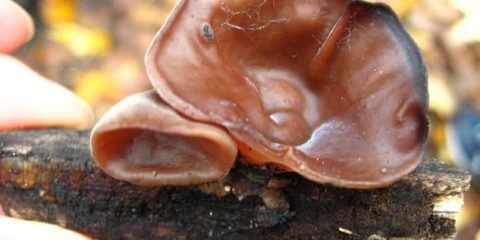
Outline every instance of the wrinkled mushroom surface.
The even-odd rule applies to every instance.
[[[190,120],[224,127],[233,139],[248,163],[259,165],[274,165],[296,172],[316,182],[352,188],[369,188],[386,186],[412,171],[420,162],[428,135],[426,72],[421,55],[393,12],[385,5],[343,0],[276,1],[272,0],[181,0],[156,37],[147,54],[146,63],[150,79],[158,95],[173,109]]]

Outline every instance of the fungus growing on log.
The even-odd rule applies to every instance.
[[[139,184],[178,185],[199,183],[214,180],[213,176],[203,179],[196,176],[186,180],[191,171],[204,172],[207,167],[203,163],[219,161],[216,177],[221,177],[232,163],[233,141],[248,164],[274,166],[296,172],[312,181],[350,188],[373,188],[386,186],[406,175],[418,165],[423,155],[428,135],[426,69],[419,51],[393,12],[386,5],[343,0],[277,1],[273,0],[231,1],[181,0],[151,44],[146,59],[147,70],[155,92],[146,93],[152,99],[157,93],[158,99],[145,109],[141,98],[126,101],[138,101],[129,109],[116,107],[96,127],[92,136],[92,152],[99,165],[114,177]],[[195,135],[196,139],[206,138],[205,143],[191,144],[192,148],[187,149],[181,144],[166,144],[168,139],[176,140],[174,131],[169,131],[164,143],[167,147],[158,147],[143,136],[165,132],[162,122],[171,121],[170,116],[159,116],[157,108],[168,111],[189,124],[197,123],[223,133],[222,128],[229,132],[221,137],[225,142],[215,142],[207,135]],[[162,175],[164,163],[175,165],[178,170],[168,182]],[[142,122],[143,131],[155,131],[132,135],[131,127]],[[189,156],[188,168],[174,161],[181,161],[176,156]],[[130,172],[117,174],[118,165]],[[157,172],[148,177],[143,178],[143,172]],[[207,151],[201,158],[196,160],[197,153]],[[157,160],[157,156],[165,155],[165,159]],[[207,155],[213,157],[208,161],[204,160]],[[155,152],[168,150],[172,153]],[[218,153],[212,149],[219,146]]]
[[[154,91],[144,93],[131,96],[112,108],[109,112],[94,128],[92,138],[92,152],[102,169],[109,174],[136,184],[145,185],[186,185],[217,180],[225,175],[233,165],[237,154],[237,148],[234,142],[225,130],[214,125],[193,121],[183,117],[161,100]]]

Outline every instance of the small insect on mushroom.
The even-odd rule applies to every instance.
[[[92,134],[92,153],[100,167],[116,178],[143,185],[188,185],[217,180],[228,173],[236,158],[237,150],[249,164],[275,166],[297,173],[313,181],[351,188],[374,188],[386,186],[400,179],[415,169],[424,154],[428,133],[426,68],[418,49],[393,12],[386,5],[345,0],[280,1],[268,0],[238,1],[203,0],[180,0],[146,54],[147,73],[155,90],[128,98],[113,108],[95,127]]]

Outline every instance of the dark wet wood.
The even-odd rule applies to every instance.
[[[426,237],[430,238],[451,237],[454,232],[454,215],[458,212],[463,194],[469,186],[469,176],[464,172],[445,165],[435,160],[424,160],[418,169],[403,180],[387,188],[375,190],[351,190],[316,184],[290,173],[275,174],[266,170],[239,165],[221,182],[191,187],[142,188],[110,178],[97,168],[90,155],[89,148],[89,132],[55,130],[48,130],[7,132],[0,133],[0,202],[7,215],[27,219],[34,219],[59,224],[100,239],[204,239],[208,237],[215,239],[368,239],[383,239],[387,237]]]

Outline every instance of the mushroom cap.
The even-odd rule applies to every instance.
[[[386,5],[344,0],[317,0],[297,1],[247,0],[224,1],[216,0],[181,0],[153,42],[146,56],[147,70],[153,85],[160,97],[177,111],[191,119],[224,126],[235,140],[249,163],[261,165],[275,165],[294,171],[314,181],[352,188],[372,188],[386,186],[411,172],[421,161],[428,135],[426,68],[418,49],[393,12]]]
[[[226,175],[233,165],[237,155],[237,148],[234,141],[222,128],[209,124],[192,121],[180,115],[165,104],[153,90],[126,98],[111,109],[96,125],[92,132],[91,143],[91,152],[99,166],[107,173],[115,178],[135,184],[148,186],[165,185],[189,185],[215,181]]]

